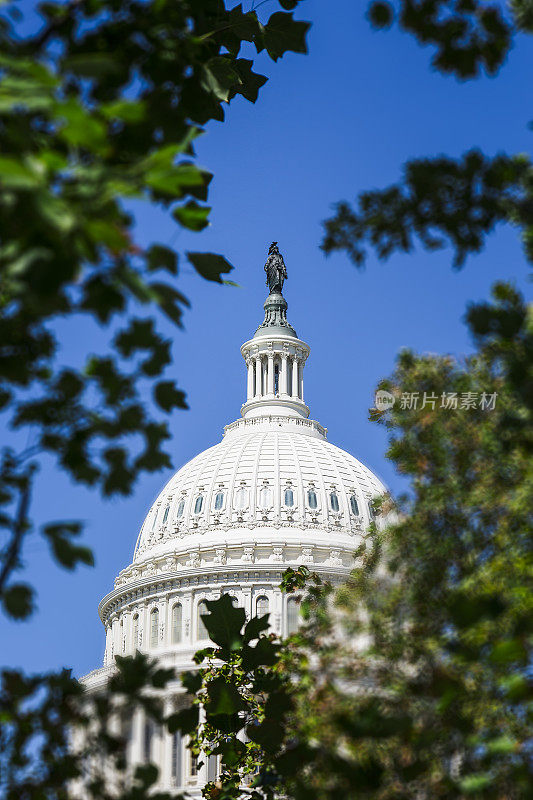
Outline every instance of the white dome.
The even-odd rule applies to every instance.
[[[241,420],[227,427],[222,441],[189,461],[170,479],[148,512],[137,542],[134,561],[162,556],[184,546],[188,549],[214,540],[224,544],[232,531],[268,529],[268,535],[287,539],[287,526],[306,530],[310,544],[314,538],[313,532],[327,532],[329,541],[332,537],[344,538],[367,527],[370,521],[369,501],[386,490],[374,474],[354,457],[325,440],[325,430],[317,422],[296,418],[264,417],[259,419]]]
[[[281,255],[271,247],[266,271],[271,291],[264,305],[265,317],[253,338],[242,344],[241,351],[247,367],[247,392],[240,419],[226,427],[222,441],[196,456],[173,475],[150,508],[139,534],[132,563],[119,573],[113,589],[100,602],[99,612],[106,631],[104,666],[83,679],[90,690],[99,690],[114,667],[116,654],[132,655],[137,649],[178,672],[193,668],[193,653],[210,641],[203,620],[206,602],[227,593],[247,616],[269,614],[269,629],[278,636],[287,636],[298,629],[300,595],[282,592],[280,585],[285,569],[305,565],[335,585],[344,580],[355,566],[354,557],[365,539],[371,516],[371,499],[386,492],[380,480],[353,456],[327,441],[325,428],[309,418],[309,409],[304,400],[303,373],[310,347],[298,337],[286,317],[287,304],[281,292],[285,272]],[[199,800],[203,784],[217,776],[216,756],[209,756],[199,768],[181,738],[162,733],[160,741],[148,734],[140,709],[132,728],[130,755],[132,764],[143,762],[154,738],[155,758],[160,767],[159,790],[172,791],[180,787]],[[184,699],[180,682],[166,691],[166,702],[175,709]]]

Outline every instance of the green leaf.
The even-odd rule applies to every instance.
[[[107,125],[74,99],[61,103],[57,103],[56,116],[64,122],[59,131],[60,137],[73,146],[86,148],[98,153],[106,152],[109,145],[107,139]]]
[[[459,784],[460,788],[464,793],[469,794],[477,793],[488,787],[493,782],[493,777],[488,773],[481,773],[477,774],[473,774],[462,779]]]
[[[201,206],[192,200],[181,206],[179,206],[172,211],[173,217],[183,226],[191,230],[199,232],[209,225],[208,217],[211,210],[210,206]]]
[[[225,56],[215,56],[208,61],[203,67],[203,76],[201,81],[203,88],[215,95],[218,100],[227,102],[229,98],[230,92],[236,85],[240,84],[241,79],[238,73],[233,67],[233,59]]]
[[[147,108],[145,102],[138,100],[133,101],[127,100],[118,100],[113,102],[101,105],[99,111],[106,117],[110,119],[119,119],[128,123],[134,123],[139,122],[145,119]]]
[[[7,615],[19,620],[28,617],[34,610],[34,593],[30,586],[23,584],[13,584],[2,593],[1,598],[4,609]]]
[[[149,270],[161,269],[165,269],[173,275],[178,275],[178,256],[173,250],[160,244],[153,244],[146,253],[146,262]]]
[[[490,660],[495,663],[525,662],[528,658],[528,654],[523,642],[519,638],[501,641],[495,644],[490,654]]]
[[[43,180],[31,170],[21,161],[13,158],[3,157],[0,156],[0,186],[7,188],[20,189],[31,189],[40,185]]]
[[[182,710],[169,716],[166,721],[167,727],[170,734],[180,730],[184,734],[191,734],[198,727],[199,721],[199,708],[196,704],[192,706]]]
[[[266,26],[264,27],[263,36],[264,45],[270,57],[275,61],[282,57],[286,51],[291,51],[304,54],[307,53],[306,35],[310,27],[310,23],[293,20],[293,13],[277,12],[270,17]]]
[[[188,409],[188,406],[185,400],[185,393],[177,389],[174,381],[160,381],[154,388],[154,398],[159,407],[168,413],[174,408]]]
[[[205,601],[209,613],[201,615],[211,640],[219,646],[228,650],[234,650],[240,647],[242,642],[241,630],[245,622],[246,616],[243,608],[234,606],[232,598],[228,594],[224,594],[215,601]]]
[[[208,658],[212,658],[215,652],[215,648],[211,647],[207,647],[199,650],[194,653],[193,660],[195,664],[200,664]]]
[[[71,56],[63,60],[63,68],[67,71],[73,72],[81,77],[99,79],[113,74],[116,70],[116,63],[112,54],[97,52],[99,53],[82,53]]]
[[[248,642],[258,638],[261,632],[268,630],[269,624],[269,615],[268,613],[260,617],[256,616],[251,618],[245,626],[244,635],[244,641]]]
[[[224,282],[220,275],[231,272],[234,268],[222,255],[211,253],[189,252],[186,253],[187,258],[199,274],[207,280],[215,281],[220,283]]]
[[[225,715],[232,715],[245,710],[249,707],[234,684],[228,681],[222,675],[207,683],[206,688],[208,699],[205,705],[208,716]]]
[[[267,78],[260,74],[252,72],[253,61],[245,59],[237,59],[234,64],[240,78],[240,85],[236,91],[252,103],[256,102],[260,88],[267,82]]]
[[[376,2],[372,2],[368,10],[368,17],[371,24],[374,28],[383,29],[388,27],[392,24],[394,17],[394,10],[390,3],[379,0]]]
[[[145,183],[155,191],[163,193],[174,199],[178,199],[188,194],[205,201],[208,193],[208,186],[212,178],[212,174],[196,165],[186,162],[176,166],[171,164],[159,165],[149,170],[145,176]]]
[[[212,752],[213,755],[221,755],[222,761],[228,768],[232,768],[238,765],[246,754],[246,747],[242,742],[234,738],[229,741],[221,741],[218,745]]]
[[[259,666],[273,666],[278,662],[279,645],[271,641],[269,638],[261,637],[253,648],[246,645],[242,647],[242,658],[243,668],[249,671],[256,669]]]
[[[74,569],[78,563],[84,563],[90,566],[94,566],[94,559],[92,551],[87,547],[73,544],[71,538],[80,535],[82,528],[81,524],[77,522],[62,522],[60,523],[50,524],[43,526],[43,533],[48,539],[55,557],[59,564],[67,569]]]
[[[200,689],[202,685],[202,677],[198,671],[193,672],[187,671],[182,674],[181,679],[182,684],[187,690],[191,694],[196,694]]]

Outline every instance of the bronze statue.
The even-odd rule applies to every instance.
[[[282,291],[284,280],[287,279],[287,273],[283,258],[278,249],[277,242],[272,242],[269,248],[269,254],[264,268],[267,276],[266,284],[268,285],[270,293],[277,292],[281,293]]]

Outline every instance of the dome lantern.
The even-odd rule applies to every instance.
[[[277,247],[277,242],[272,242],[265,268],[270,292],[264,304],[265,317],[252,339],[242,344],[241,351],[247,366],[247,398],[241,409],[241,416],[246,419],[268,415],[308,418],[310,409],[304,404],[303,381],[303,369],[310,350],[309,346],[299,338],[287,319],[287,303],[282,293],[283,284],[287,276],[284,260]]]

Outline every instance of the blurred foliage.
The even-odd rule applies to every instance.
[[[162,669],[138,652],[134,658],[116,658],[117,670],[101,692],[86,693],[82,685],[70,675],[70,671],[29,676],[17,670],[3,670],[0,688],[0,791],[4,800],[37,800],[44,797],[62,799],[84,797],[90,800],[143,800],[149,797],[158,800],[177,800],[179,795],[153,791],[159,773],[153,764],[140,764],[133,768],[126,761],[127,733],[136,710],[140,708],[153,723],[161,726],[166,724],[159,692],[167,686],[174,676],[172,670]]]
[[[304,566],[285,572],[282,590],[302,594],[300,630],[285,640],[268,633],[267,618],[247,618],[227,595],[208,603],[204,621],[213,644],[195,654],[198,669],[181,676],[191,705],[165,717],[160,695],[177,689],[174,675],[141,655],[116,659],[117,670],[102,691],[89,694],[67,672],[33,677],[5,669],[0,690],[0,788],[7,800],[78,797],[81,789],[96,800],[170,800],[157,789],[158,770],[151,764],[136,765],[133,777],[125,758],[128,724],[139,705],[155,725],[189,736],[189,747],[198,757],[221,756],[222,772],[202,790],[208,800],[291,798],[295,800],[479,798],[483,800],[520,800],[531,796],[532,478],[533,320],[519,293],[500,283],[491,302],[471,306],[466,315],[478,349],[467,361],[402,352],[393,376],[379,385],[397,398],[388,412],[371,411],[371,418],[389,430],[389,458],[410,481],[410,493],[396,505],[383,497],[349,582],[336,593]],[[264,81],[239,54],[244,41],[276,60],[288,50],[304,53],[307,24],[292,19],[297,0],[284,0],[265,23],[239,5],[228,11],[219,1],[81,2],[42,4],[43,27],[35,36],[18,35],[16,8],[4,5],[1,13],[0,108],[0,334],[0,402],[13,427],[37,429],[37,444],[22,452],[4,451],[0,467],[5,543],[1,553],[0,586],[5,611],[15,619],[27,616],[35,606],[32,588],[11,578],[23,564],[22,544],[29,531],[32,484],[40,453],[54,453],[68,475],[109,495],[129,492],[138,473],[166,466],[167,424],[145,410],[145,384],[162,414],[186,405],[182,390],[160,376],[170,361],[169,344],[157,331],[154,320],[131,315],[139,303],[179,324],[187,300],[172,285],[178,273],[178,254],[161,242],[143,250],[133,239],[133,220],[123,208],[128,197],[142,199],[169,210],[178,225],[199,232],[208,222],[207,190],[211,176],[194,161],[193,141],[210,119],[223,119],[223,104],[239,94],[254,102]],[[451,244],[456,267],[481,247],[497,223],[508,220],[522,229],[527,257],[532,258],[530,161],[526,158],[470,152],[460,159],[419,159],[406,165],[404,182],[384,191],[363,194],[357,212],[344,203],[327,226],[324,250],[344,249],[360,265],[370,243],[381,257],[412,248],[415,236],[430,250]],[[533,13],[530,0],[512,0],[509,9],[479,0],[402,0],[370,3],[367,16],[377,29],[398,25],[435,50],[433,65],[462,79],[498,71],[518,30],[531,32]],[[83,314],[105,326],[121,324],[106,355],[92,355],[82,371],[59,364],[54,322]],[[70,520],[46,523],[42,530],[55,560],[67,569],[92,562],[91,551],[79,542],[81,524]],[[223,283],[232,266],[218,253],[186,253],[188,261],[202,277]],[[452,391],[462,396],[497,394],[495,408],[445,409],[439,399]],[[409,408],[401,398],[411,391],[436,400]]]
[[[376,503],[376,518],[358,552],[350,580],[334,593],[304,566],[284,572],[283,591],[304,593],[301,628],[285,642],[263,634],[267,622],[254,618],[245,626],[244,610],[233,607],[229,596],[209,604],[205,622],[215,646],[196,654],[202,669],[183,679],[199,708],[186,724],[196,754],[221,753],[224,764],[220,777],[204,788],[204,798],[231,800],[285,797],[293,800],[386,799],[525,800],[533,793],[531,648],[533,641],[533,458],[533,316],[518,291],[503,282],[494,287],[492,302],[470,305],[466,316],[478,350],[462,363],[448,356],[419,356],[407,350],[399,356],[394,374],[378,387],[392,393],[397,402],[386,411],[371,410],[371,419],[389,430],[388,457],[410,482],[410,491],[395,504],[386,496]],[[476,400],[473,406],[448,408],[441,404],[451,393]],[[401,400],[411,392],[420,397],[416,407]],[[478,402],[483,394],[496,397],[489,406]],[[254,652],[262,648],[268,659],[258,660]],[[260,636],[254,648],[249,648],[250,637]]]
[[[397,399],[388,411],[371,410],[371,418],[389,430],[388,457],[410,482],[410,492],[395,505],[383,497],[377,524],[372,525],[350,580],[335,594],[335,605],[322,601],[321,629],[327,632],[325,642],[303,626],[298,643],[300,655],[292,654],[291,672],[294,683],[308,688],[297,695],[283,750],[272,764],[283,796],[301,800],[424,798],[523,800],[533,793],[533,769],[531,759],[531,649],[533,638],[533,520],[531,498],[533,494],[533,318],[519,293],[506,283],[495,286],[493,302],[469,306],[467,320],[479,349],[465,361],[402,352],[393,375],[379,385]],[[450,392],[479,399],[483,393],[496,395],[494,407],[443,408],[441,402]],[[415,408],[402,401],[404,394],[416,392],[420,399]]]
[[[188,299],[177,289],[178,253],[162,242],[143,248],[135,239],[134,219],[124,204],[133,198],[170,212],[179,227],[199,232],[209,224],[208,187],[213,175],[195,162],[194,142],[209,120],[224,120],[224,105],[239,95],[254,103],[266,77],[253,71],[253,60],[241,57],[242,47],[250,44],[276,61],[288,51],[305,53],[308,24],[292,17],[297,3],[284,1],[266,20],[238,5],[228,9],[222,0],[76,0],[72,2],[39,3],[40,30],[30,34],[16,3],[2,4],[0,16],[0,409],[14,430],[30,430],[33,444],[20,452],[5,448],[0,459],[0,521],[3,539],[0,551],[0,595],[5,613],[18,620],[34,608],[33,588],[12,580],[13,573],[23,565],[23,542],[32,529],[30,510],[33,478],[42,453],[53,454],[62,470],[76,482],[99,489],[104,496],[129,493],[139,473],[171,467],[164,445],[169,436],[165,415],[187,407],[184,392],[162,374],[171,361],[170,342],[157,331],[156,318],[162,314],[179,327]],[[112,333],[103,354],[90,353],[84,365],[67,366],[61,360],[55,325],[74,318],[86,317]],[[77,521],[54,521],[42,530],[56,560],[67,569],[92,561],[90,551],[75,542],[81,528]],[[187,261],[203,278],[223,283],[232,267],[221,254],[186,252]],[[143,307],[154,316],[134,316]]]
[[[509,223],[520,231],[526,258],[533,263],[533,169],[529,156],[521,154],[488,156],[475,148],[458,158],[438,157],[413,159],[406,163],[402,180],[385,188],[362,192],[354,205],[344,200],[336,204],[334,215],[325,221],[322,248],[326,254],[343,250],[357,267],[363,266],[371,247],[382,260],[397,252],[411,253],[417,240],[430,252],[449,246],[453,250],[453,267],[462,268],[468,255],[479,253],[483,248],[487,237],[499,223]],[[511,0],[509,8],[482,0],[398,0],[398,3],[372,2],[368,10],[369,20],[375,29],[388,28],[396,22],[402,30],[411,34],[423,45],[433,46],[436,50],[431,63],[440,72],[452,74],[461,79],[476,78],[484,71],[491,76],[496,75],[512,47],[513,38],[518,31],[533,32],[533,0]]]

